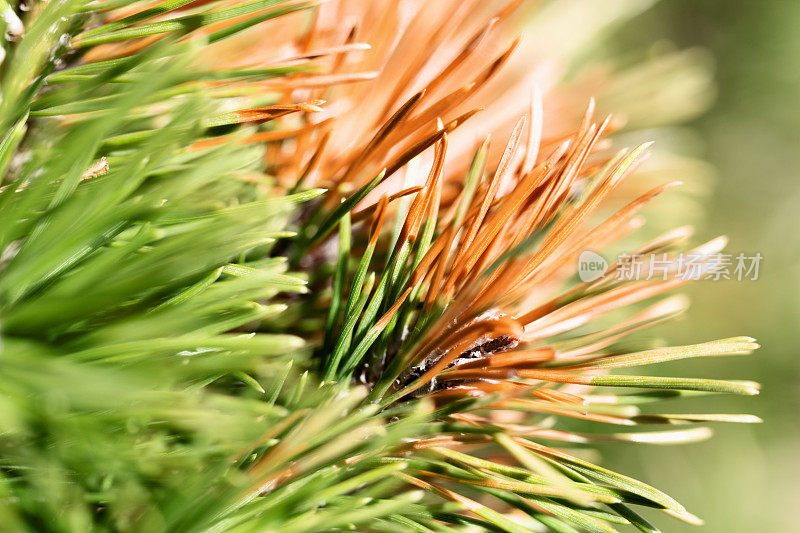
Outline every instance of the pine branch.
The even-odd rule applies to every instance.
[[[754,382],[612,374],[608,371],[689,358],[751,353],[758,345],[747,336],[682,347],[631,350],[628,335],[680,313],[686,304],[670,298],[640,305],[686,283],[672,270],[661,280],[638,282],[617,279],[621,261],[590,282],[574,280],[575,258],[584,248],[609,249],[640,227],[639,210],[676,184],[637,186],[621,207],[612,202],[636,176],[650,144],[612,154],[606,147],[619,123],[598,118],[593,98],[586,111],[545,123],[550,107],[538,87],[526,103],[504,89],[520,83],[508,66],[519,41],[505,42],[521,1],[500,4],[491,18],[461,2],[429,3],[407,21],[387,1],[377,30],[367,18],[369,2],[351,5],[358,24],[345,30],[315,2],[256,0],[250,2],[71,0],[21,6],[0,4],[6,31],[0,74],[0,178],[0,322],[2,326],[0,393],[0,516],[9,531],[462,531],[615,531],[618,524],[656,532],[631,506],[659,509],[691,524],[700,521],[673,498],[648,485],[586,461],[564,449],[602,442],[668,444],[707,439],[706,422],[758,422],[749,415],[644,413],[639,406],[700,394],[757,394]],[[637,253],[679,254],[687,249],[685,230],[643,240]],[[705,273],[713,271],[721,240],[692,249]],[[457,135],[466,130],[482,143],[468,150]],[[665,431],[637,427],[666,424],[685,426]],[[579,421],[579,431],[558,423],[564,418]],[[494,108],[479,116],[478,98]],[[610,432],[599,423],[636,428]]]

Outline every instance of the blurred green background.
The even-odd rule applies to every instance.
[[[703,398],[697,412],[755,413],[765,421],[758,425],[716,425],[714,439],[699,444],[658,448],[639,446],[604,448],[606,465],[660,487],[707,521],[703,532],[799,531],[800,475],[800,367],[798,363],[800,288],[800,162],[800,1],[726,0],[664,0],[630,22],[618,34],[620,48],[633,51],[666,40],[679,48],[703,47],[715,57],[718,97],[710,110],[691,124],[704,143],[696,151],[717,168],[713,193],[707,202],[709,214],[697,235],[708,238],[724,233],[730,237],[729,252],[764,255],[758,281],[700,282],[689,290],[693,304],[686,318],[661,329],[672,345],[742,334],[756,337],[763,347],[751,356],[675,363],[661,369],[669,374],[756,380],[763,384],[763,393],[755,398]],[[655,522],[666,531],[699,531],[694,527],[659,517]],[[692,404],[685,402],[665,408],[691,412]]]

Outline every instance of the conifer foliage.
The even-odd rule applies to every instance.
[[[634,130],[637,121],[600,115],[599,107],[626,94],[613,79],[636,79],[632,100],[659,82],[679,96],[675,116],[687,113],[697,84],[674,84],[670,71],[697,72],[693,58],[677,53],[630,72],[564,80],[580,43],[636,10],[636,2],[584,27],[564,27],[570,3],[445,1],[147,0],[0,1],[4,36],[0,56],[0,520],[4,531],[278,532],[363,531],[658,531],[638,511],[649,507],[692,523],[700,520],[663,491],[585,460],[592,443],[681,443],[709,437],[708,422],[757,422],[746,414],[661,414],[659,402],[712,393],[757,394],[755,382],[669,377],[625,369],[687,358],[750,353],[757,346],[752,338],[738,337],[673,348],[654,347],[628,335],[681,313],[685,298],[663,295],[686,283],[674,267],[644,280],[620,279],[621,261],[590,282],[576,279],[578,254],[633,244],[629,251],[672,258],[688,249],[704,271],[713,272],[722,238],[691,248],[686,227],[639,238],[643,208],[677,183],[649,183],[638,171],[652,147],[619,148],[617,132]],[[546,50],[514,40],[524,20],[537,17],[574,35]],[[552,69],[533,69],[548,58]]]

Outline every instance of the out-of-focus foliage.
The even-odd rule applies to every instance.
[[[707,199],[708,217],[700,232],[711,234],[726,233],[730,238],[730,251],[752,253],[759,252],[765,257],[759,281],[699,283],[692,289],[693,303],[687,319],[661,328],[670,339],[690,340],[701,334],[719,335],[731,329],[758,337],[763,346],[758,359],[731,360],[728,370],[737,377],[751,376],[764,386],[758,401],[746,406],[765,420],[763,425],[721,427],[717,436],[731,445],[696,444],[678,449],[665,449],[662,461],[654,462],[647,451],[603,449],[603,453],[617,466],[633,464],[640,477],[663,480],[674,495],[694,502],[708,532],[751,531],[794,531],[797,527],[796,505],[800,494],[800,430],[796,421],[800,406],[800,376],[798,323],[800,319],[800,236],[797,231],[800,195],[800,99],[800,32],[800,2],[711,1],[673,0],[660,2],[619,33],[613,42],[619,51],[657,49],[667,46],[702,47],[714,60],[717,97],[710,110],[689,125],[697,134],[689,148],[716,168],[713,192]],[[735,411],[746,407],[738,399],[730,397],[715,402],[716,408]],[[677,364],[677,371],[693,374],[699,367]],[[694,531],[691,527],[673,524],[671,531]],[[722,467],[733,462],[739,465],[735,470]]]

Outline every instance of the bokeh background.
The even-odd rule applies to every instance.
[[[763,348],[751,356],[672,363],[668,368],[671,374],[758,380],[764,391],[756,398],[702,398],[705,412],[754,413],[765,420],[759,425],[716,425],[714,438],[703,443],[655,449],[647,446],[615,447],[603,450],[607,465],[663,488],[706,521],[705,532],[797,531],[800,500],[800,334],[800,261],[800,121],[800,2],[796,0],[663,0],[618,28],[612,41],[618,51],[642,50],[652,46],[701,47],[709,52],[715,65],[716,98],[710,109],[688,124],[698,134],[692,150],[715,166],[716,173],[711,193],[706,200],[708,214],[697,232],[702,236],[729,235],[731,252],[763,253],[759,280],[746,282],[699,282],[689,290],[693,303],[686,318],[660,329],[675,344],[745,334],[758,338]],[[699,531],[695,527],[661,519],[655,522],[667,531]],[[680,409],[692,412],[691,404],[681,404]]]

